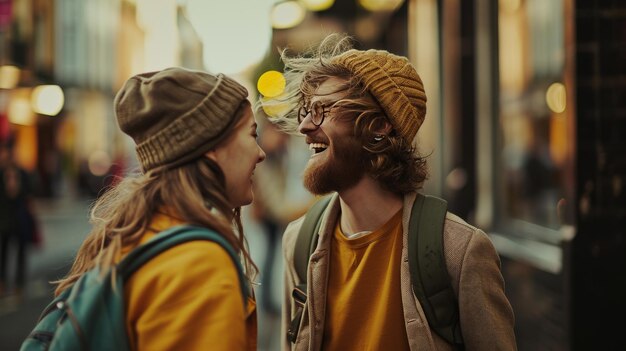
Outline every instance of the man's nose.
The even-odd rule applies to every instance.
[[[298,132],[305,135],[314,131],[320,127],[316,126],[312,121],[311,113],[308,113],[305,117],[300,123],[298,127]]]

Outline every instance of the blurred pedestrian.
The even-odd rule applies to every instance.
[[[283,239],[285,262],[285,290],[283,310],[283,350],[454,350],[516,350],[513,328],[514,321],[512,309],[505,295],[498,254],[486,234],[451,213],[441,212],[443,246],[425,249],[435,257],[445,257],[443,281],[450,289],[436,291],[448,293],[435,296],[435,302],[445,301],[444,309],[451,311],[450,329],[435,329],[433,323],[440,321],[425,318],[434,305],[425,305],[413,287],[414,272],[409,270],[412,248],[407,245],[414,203],[426,198],[417,193],[427,176],[425,159],[417,153],[413,143],[426,114],[426,96],[421,79],[407,58],[379,50],[351,50],[349,38],[333,35],[323,42],[317,51],[297,57],[282,56],[286,66],[287,98],[295,108],[279,120],[303,135],[312,152],[304,173],[304,185],[314,194],[333,194],[318,223],[319,235],[319,239],[309,260],[309,247],[301,245],[303,219],[292,222],[286,230]],[[439,270],[432,265],[428,274],[421,276],[422,280],[432,280]],[[304,277],[299,274],[299,262],[309,266]],[[435,220],[420,217],[419,222]]]
[[[31,204],[32,189],[28,173],[15,162],[13,155],[13,138],[0,144],[0,296],[13,290],[20,297],[26,281],[28,244],[35,240],[35,222],[33,210]],[[9,256],[15,255],[15,266],[14,285],[10,284],[8,272]]]
[[[302,157],[299,153],[302,148],[294,144],[293,135],[285,133],[271,123],[264,123],[260,134],[259,143],[267,155],[265,162],[258,168],[255,174],[255,200],[252,206],[252,211],[254,218],[261,226],[265,235],[267,247],[265,252],[261,274],[261,290],[260,297],[264,310],[270,314],[278,316],[281,308],[273,299],[272,289],[275,270],[275,264],[276,250],[286,226],[305,212],[312,201],[312,196],[305,191],[299,180],[300,166]]]
[[[242,257],[248,278],[252,280],[256,270],[246,246],[240,218],[240,207],[251,203],[253,198],[251,178],[257,164],[265,159],[265,154],[256,142],[257,126],[245,88],[227,76],[176,68],[169,68],[161,71],[139,74],[128,79],[114,99],[115,113],[121,130],[134,139],[139,160],[143,170],[141,174],[128,176],[97,200],[92,210],[92,231],[82,245],[67,277],[59,282],[56,293],[60,293],[72,286],[82,274],[98,265],[105,269],[113,266],[133,249],[169,228],[183,224],[189,224],[209,228],[221,234]],[[256,309],[253,297],[243,306],[241,296],[241,285],[235,264],[222,246],[208,241],[191,241],[171,248],[152,259],[131,276],[124,286],[126,328],[132,350],[256,350]]]

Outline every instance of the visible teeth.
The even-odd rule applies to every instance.
[[[313,143],[309,144],[309,150],[318,149],[325,149],[329,146],[327,144],[319,143]]]

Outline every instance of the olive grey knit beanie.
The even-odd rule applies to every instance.
[[[236,124],[237,112],[242,102],[246,100],[248,93],[244,87],[232,79],[222,74],[214,75],[205,72],[189,70],[181,68],[169,68],[161,71],[138,74],[127,80],[114,99],[114,109],[120,129],[135,141],[137,155],[144,172],[162,166],[173,167],[195,159],[213,148],[227,136],[230,129]]]

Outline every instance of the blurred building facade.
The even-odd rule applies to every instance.
[[[136,167],[131,140],[119,132],[115,122],[112,101],[115,93],[126,79],[133,74],[165,67],[179,65],[194,69],[202,68],[202,44],[186,18],[184,9],[174,0],[160,0],[149,3],[123,0],[96,0],[88,1],[66,0],[2,0],[0,4],[2,20],[0,24],[0,67],[17,67],[17,82],[0,89],[0,124],[3,138],[10,133],[15,136],[19,162],[36,175],[38,195],[48,197],[60,197],[76,190],[89,196],[95,196],[125,169]],[[54,84],[63,88],[63,109],[55,116],[45,116],[28,108],[33,89],[43,84]]]
[[[508,295],[516,312],[518,344],[521,350],[565,350],[622,349],[626,346],[619,335],[626,325],[622,317],[626,310],[624,296],[626,292],[626,204],[623,184],[626,177],[626,123],[625,89],[626,85],[626,4],[616,1],[470,0],[466,1],[418,0],[409,9],[409,54],[425,77],[425,85],[429,92],[429,116],[431,123],[421,130],[422,147],[434,149],[431,165],[432,175],[427,191],[441,195],[449,201],[450,209],[489,232],[501,256]]]
[[[377,48],[408,56],[420,71],[429,99],[428,115],[419,135],[421,152],[430,155],[431,176],[424,191],[447,198],[450,210],[487,231],[501,254],[507,290],[517,316],[517,332],[520,350],[575,350],[624,348],[619,333],[626,325],[622,316],[626,311],[626,184],[626,63],[626,5],[623,1],[579,0],[430,0],[356,1],[329,1],[330,7],[306,11],[297,26],[275,29],[267,58],[251,74],[251,82],[268,69],[281,69],[276,47],[302,51],[331,32],[346,32],[354,36],[360,49]],[[130,141],[116,130],[111,103],[115,92],[129,75],[169,65],[203,68],[203,45],[180,4],[174,0],[134,1],[124,0],[0,0],[0,67],[18,67],[20,80],[10,85],[9,70],[3,69],[0,84],[0,138],[15,133],[20,164],[38,174],[40,196],[64,196],[76,182],[81,190],[95,196],[113,175],[136,165]],[[64,90],[64,107],[54,118],[33,112],[26,107],[34,86],[57,83]],[[381,11],[369,7],[371,3],[388,4]]]

